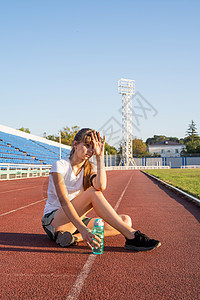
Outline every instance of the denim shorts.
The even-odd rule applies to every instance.
[[[55,210],[49,213],[44,215],[42,219],[42,225],[45,232],[46,232],[50,239],[55,241],[56,239],[56,234],[54,228],[51,224],[54,218],[54,216],[57,210]],[[84,216],[82,220],[83,224],[84,222],[85,226],[87,226],[91,219],[91,218]],[[77,230],[72,234],[76,234],[80,232]]]

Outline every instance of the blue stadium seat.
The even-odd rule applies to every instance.
[[[28,139],[18,136],[0,131],[0,163],[7,163],[42,164],[51,164],[55,161],[59,159],[60,152],[60,148],[55,146],[50,145],[45,143],[36,141],[37,140]],[[69,156],[70,150],[66,149],[61,149],[62,158],[65,158]]]

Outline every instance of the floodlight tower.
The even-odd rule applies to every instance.
[[[132,98],[135,93],[135,80],[124,79],[120,79],[118,82],[118,92],[123,95],[122,96],[122,158],[120,164],[121,165],[129,166],[134,165],[135,165],[135,162],[133,158],[132,147],[132,141],[133,137],[132,130]]]

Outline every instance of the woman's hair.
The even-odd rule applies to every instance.
[[[72,158],[75,152],[74,141],[78,142],[76,143],[82,143],[80,142],[87,143],[87,144],[91,142],[91,134],[94,131],[89,128],[82,128],[84,129],[79,130],[75,136],[74,139],[72,146],[72,149],[71,149],[69,158]],[[84,190],[88,189],[91,186],[90,179],[93,169],[93,163],[90,162],[89,159],[87,159],[84,164],[84,173],[83,182]]]

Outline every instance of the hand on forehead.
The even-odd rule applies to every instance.
[[[92,139],[99,140],[100,140],[100,133],[95,131],[91,131],[89,134],[85,135],[84,140],[85,143],[90,143],[94,140]]]

